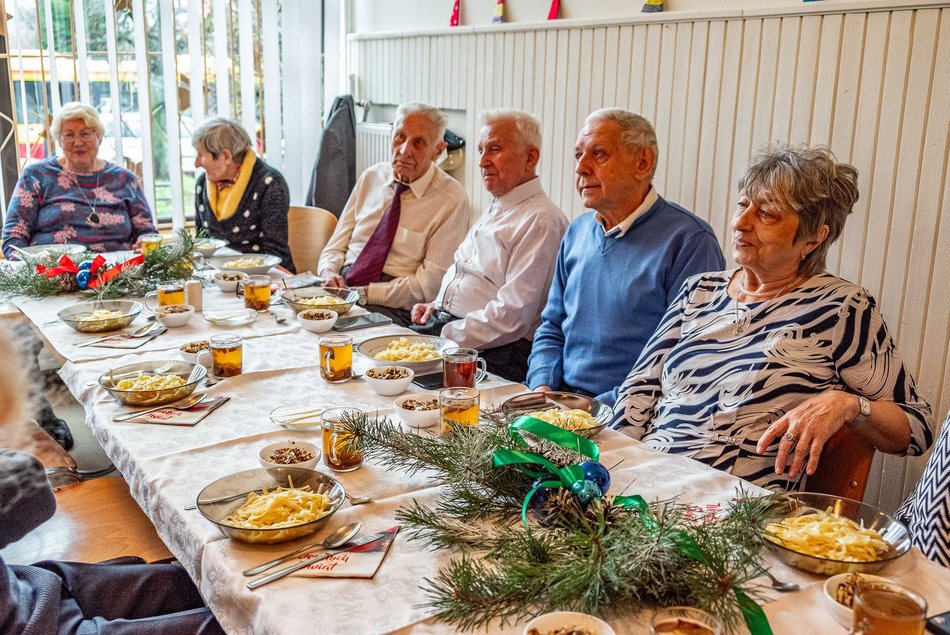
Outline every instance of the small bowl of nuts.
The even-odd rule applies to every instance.
[[[300,325],[306,330],[316,333],[322,333],[330,330],[334,325],[339,317],[336,312],[326,309],[309,309],[297,313],[297,319]]]
[[[416,393],[411,393],[395,399],[394,404],[397,415],[404,424],[410,427],[419,428],[431,427],[439,422],[440,418],[439,400],[435,395]]]
[[[247,280],[248,274],[238,271],[218,271],[211,276],[216,285],[224,292],[234,292],[239,282]]]
[[[175,328],[185,326],[190,320],[194,313],[194,307],[183,304],[177,304],[175,305],[167,305],[158,307],[155,311],[156,319],[163,325],[169,328]]]
[[[404,392],[414,378],[414,370],[401,366],[377,366],[368,369],[364,374],[363,378],[373,391],[380,395],[391,396]]]
[[[280,442],[273,443],[262,448],[259,454],[259,461],[262,467],[267,469],[292,467],[314,469],[321,456],[321,450],[317,445],[305,441],[293,440],[288,440]]]
[[[185,360],[194,363],[200,363],[208,369],[211,365],[210,354],[206,355],[200,355],[204,351],[210,351],[210,343],[206,340],[196,340],[185,344],[179,347],[179,354]]]

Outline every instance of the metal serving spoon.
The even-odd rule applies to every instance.
[[[244,571],[243,576],[252,576],[263,572],[273,567],[288,561],[304,553],[317,548],[328,549],[333,549],[339,547],[348,542],[358,534],[361,528],[361,522],[354,522],[340,527],[324,538],[321,543],[313,543],[305,545],[283,556]]]
[[[772,588],[780,592],[788,592],[797,591],[800,589],[800,585],[796,583],[784,582],[778,580],[768,569],[763,569],[762,571],[764,575],[770,579]]]

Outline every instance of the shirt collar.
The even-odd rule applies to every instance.
[[[510,208],[543,191],[541,185],[539,177],[536,176],[530,180],[517,186],[505,194],[497,198],[497,208],[501,210]]]
[[[647,194],[642,203],[622,221],[611,229],[607,230],[604,226],[603,220],[599,213],[594,214],[597,220],[604,232],[605,236],[620,238],[628,231],[635,221],[654,205],[659,197],[655,187],[651,186]]]
[[[436,167],[435,163],[430,163],[429,167],[425,173],[413,182],[408,184],[408,187],[417,198],[422,198],[434,178]],[[391,188],[395,181],[393,173],[391,173],[388,184]]]

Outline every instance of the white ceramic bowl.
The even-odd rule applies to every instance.
[[[406,425],[410,427],[421,428],[430,427],[439,423],[440,417],[440,410],[438,406],[438,396],[434,394],[416,393],[411,393],[399,397],[394,401],[395,411],[400,420]],[[428,410],[409,410],[404,407],[405,402],[411,399],[415,401],[434,401],[436,405],[434,409]]]
[[[297,467],[310,469],[314,469],[321,456],[321,450],[319,446],[305,441],[291,440],[279,442],[270,444],[261,449],[259,453],[259,461],[262,467],[269,469],[276,468]],[[292,463],[279,463],[271,460],[272,454],[283,448],[295,448],[309,453],[313,458]]]
[[[207,259],[207,263],[213,267],[221,271],[240,271],[250,275],[260,275],[265,274],[272,268],[280,264],[282,259],[278,256],[269,254],[243,254],[239,254],[215,256]]]
[[[297,313],[297,320],[303,329],[316,333],[323,333],[330,330],[336,324],[339,314],[333,311],[325,309],[310,309]]]
[[[414,378],[414,372],[410,369],[406,367],[393,365],[394,366],[379,366],[370,368],[364,373],[363,378],[364,382],[368,384],[373,391],[380,395],[387,396],[398,395],[406,390]],[[405,372],[405,376],[391,379],[383,377],[386,373],[392,371],[394,368]]]
[[[211,368],[210,348],[207,341],[198,340],[193,342],[189,342],[179,347],[179,353],[183,360],[193,363],[200,363],[206,368]],[[190,352],[185,348],[198,343],[203,343],[206,347],[196,352]],[[200,352],[207,352],[210,354],[204,355],[199,357]]]
[[[823,596],[825,601],[826,607],[837,622],[847,629],[851,629],[853,625],[853,611],[851,608],[839,603],[836,598],[838,588],[852,574],[846,573],[832,576],[826,580],[823,586],[824,591]],[[859,573],[862,581],[888,581],[888,579],[869,574]]]
[[[218,288],[225,292],[234,292],[237,286],[238,282],[247,280],[249,276],[246,273],[238,271],[218,271],[213,274],[212,278]]]
[[[155,312],[156,318],[160,323],[169,328],[175,328],[185,326],[190,320],[194,314],[194,307],[187,305],[165,305],[157,308]]]
[[[206,237],[204,238],[197,239],[194,244],[194,249],[204,257],[207,258],[212,256],[218,249],[227,245],[227,241],[222,239]]]
[[[543,634],[561,628],[568,628],[573,627],[585,629],[594,635],[615,635],[615,631],[604,621],[588,614],[566,611],[557,611],[538,616],[526,624],[524,634],[528,635],[531,629],[536,629]]]

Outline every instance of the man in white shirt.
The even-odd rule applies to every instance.
[[[540,316],[549,288],[560,241],[568,224],[566,216],[546,195],[536,174],[540,153],[540,124],[534,116],[518,110],[504,109],[484,112],[478,146],[481,173],[486,189],[495,199],[471,229],[455,253],[454,262],[442,280],[440,291],[434,302],[415,305],[412,310],[413,328],[421,332],[438,333],[463,347],[478,349],[491,371],[513,381],[524,381],[533,333],[540,323]]]
[[[363,172],[348,200],[339,221],[318,262],[318,270],[330,286],[350,286],[360,291],[360,303],[391,316],[405,324],[409,323],[409,309],[415,304],[435,297],[441,278],[452,261],[452,254],[463,237],[470,218],[470,203],[463,187],[433,163],[444,150],[445,119],[438,110],[425,104],[409,103],[398,107],[393,127],[391,162],[376,164]]]

